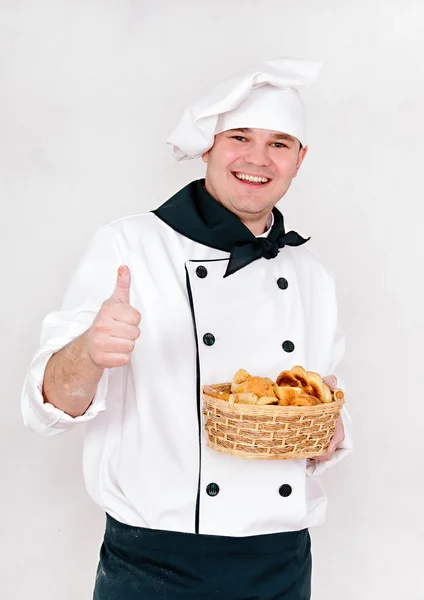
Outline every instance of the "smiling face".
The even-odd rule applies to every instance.
[[[201,157],[207,163],[206,182],[206,189],[215,199],[238,216],[243,223],[257,236],[264,232],[267,219],[274,205],[285,195],[298,171],[307,151],[307,147],[300,149],[300,142],[295,138],[286,134],[269,130],[244,128],[228,130],[216,135],[213,147]]]

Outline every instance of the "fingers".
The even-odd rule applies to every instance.
[[[313,460],[318,461],[322,461],[322,462],[331,460],[332,457],[334,453],[331,453],[327,451],[326,453],[321,455],[317,457],[314,457]]]
[[[123,304],[119,301],[117,302],[112,299],[112,302],[109,302],[108,308],[110,317],[114,320],[120,323],[135,327],[139,325],[141,320],[141,315],[139,311],[133,307],[129,305]]]
[[[323,376],[323,381],[332,391],[337,388],[337,377],[334,375],[328,375],[324,377]]]
[[[103,368],[114,368],[124,366],[130,362],[131,354],[123,354],[105,353],[103,354],[99,354],[97,360],[100,362],[94,361],[94,362]]]
[[[121,338],[134,341],[138,339],[140,335],[140,329],[138,326],[141,319],[141,315],[135,308],[108,300],[103,306],[96,319],[92,328],[96,331],[96,335],[101,337],[108,336],[114,338]]]
[[[340,417],[336,427],[336,431],[331,439],[328,447],[325,453],[317,457],[314,457],[313,460],[320,461],[329,461],[333,456],[335,452],[340,445],[344,440],[345,438],[343,424]]]
[[[92,341],[92,348],[97,357],[97,363],[99,360],[101,354],[104,359],[103,355],[110,354],[130,354],[134,350],[135,344],[135,340],[115,337],[110,336],[108,333],[98,333]]]
[[[327,461],[331,460],[333,456],[336,449],[332,443],[331,441],[330,444],[327,449],[326,452],[316,457],[313,457],[313,460],[318,461]]]
[[[140,328],[134,324],[121,321],[120,322],[114,323],[109,334],[113,337],[120,338],[128,340],[136,341],[140,336]]]
[[[112,297],[115,301],[126,305],[130,305],[130,296],[131,275],[128,266],[124,265],[119,267],[117,277],[115,288]]]

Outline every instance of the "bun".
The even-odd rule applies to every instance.
[[[266,396],[275,398],[273,387],[273,382],[268,378],[259,377],[250,377],[241,383],[237,385],[234,384],[234,380],[231,387],[231,391],[236,394],[240,393],[249,392],[253,393],[260,397]]]
[[[204,386],[202,390],[205,394],[228,402],[230,406],[237,404],[293,406],[313,406],[330,403],[344,398],[344,392],[339,388],[331,390],[318,373],[311,371],[307,371],[301,366],[295,366],[290,370],[283,370],[274,381],[268,377],[252,376],[244,368],[237,371],[227,389],[231,389],[231,393],[216,390],[214,386]]]

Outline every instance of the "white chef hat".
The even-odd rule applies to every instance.
[[[304,108],[299,89],[313,84],[318,76],[321,64],[292,58],[284,58],[264,62],[253,66],[221,82],[208,94],[202,97],[186,108],[178,124],[167,140],[167,144],[174,157],[178,160],[197,158],[213,146],[215,135],[229,129],[242,128],[257,128],[273,130],[289,134],[298,139],[304,146],[306,141]]]

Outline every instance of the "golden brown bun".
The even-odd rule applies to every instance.
[[[270,397],[265,396],[258,398],[258,399],[256,403],[258,405],[268,405],[277,404],[277,398],[275,397]]]
[[[310,396],[304,395],[300,395],[292,400],[290,403],[291,406],[312,406],[312,402],[310,400]]]
[[[322,403],[327,404],[344,397],[344,392],[339,388],[333,390],[326,384],[318,373],[306,370],[298,365],[289,370],[285,370],[280,373],[275,382],[271,379],[266,377],[252,376],[244,369],[239,369],[235,374],[231,383],[225,386],[220,386],[227,391],[218,391],[210,386],[204,386],[204,393],[227,402],[232,406],[236,403],[267,405],[277,404],[281,406],[313,406]]]
[[[319,399],[312,395],[309,395],[307,396],[313,406],[321,404],[321,401]]]
[[[310,395],[302,394],[296,398],[291,401],[290,405],[295,406],[312,406],[316,405],[321,404],[320,400],[314,396]]]
[[[315,396],[317,398],[323,403],[325,395],[323,388],[323,381],[320,375],[314,372],[307,371],[308,384],[313,390],[311,395]]]
[[[306,371],[303,367],[299,366],[296,366],[291,369],[292,373],[302,386],[306,388],[309,385],[307,372]]]
[[[235,374],[232,381],[235,384],[239,384],[252,376],[244,369],[239,369]]]
[[[244,369],[239,369],[235,374],[232,380],[231,385],[231,392],[233,392],[234,393],[240,384],[252,376]]]
[[[278,404],[284,406],[289,405],[291,400],[294,399],[302,394],[302,388],[293,388],[289,386],[280,386],[274,385],[274,392],[278,400]]]
[[[333,400],[333,396],[331,390],[327,384],[323,383],[323,389],[324,397],[322,401],[324,403],[331,403]]]
[[[245,381],[234,387],[231,391],[238,394],[239,393],[250,392],[255,394],[259,397],[265,396],[270,397],[275,397],[273,389],[273,385],[268,378],[256,377],[250,377]]]
[[[298,380],[291,371],[286,370],[281,372],[278,376],[276,380],[276,384],[279,386],[285,386],[300,387],[300,384]]]
[[[231,394],[229,401],[230,404],[233,405],[233,403],[252,404],[256,404],[258,400],[258,396],[253,393],[252,393],[246,392],[248,393]]]

